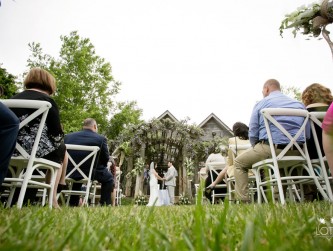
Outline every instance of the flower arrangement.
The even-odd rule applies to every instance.
[[[186,156],[184,163],[184,165],[186,170],[187,176],[192,177],[194,174],[194,163],[191,158],[187,158]]]
[[[144,168],[144,164],[145,164],[142,158],[140,156],[140,159],[139,157],[134,165],[134,168],[129,172],[126,174],[127,179],[128,178],[135,177],[136,175],[140,175]]]
[[[135,199],[135,204],[138,205],[145,205],[149,202],[148,201],[145,195],[138,195]]]
[[[185,194],[181,194],[179,198],[179,204],[182,205],[190,205],[191,203],[189,199]]]
[[[333,2],[328,0],[322,0],[318,2],[314,2],[306,6],[304,5],[300,6],[297,10],[289,14],[287,14],[281,23],[280,30],[280,35],[282,36],[284,30],[289,28],[293,29],[292,33],[296,36],[297,32],[301,31],[302,34],[307,35],[311,37],[318,37],[327,24],[333,23]]]

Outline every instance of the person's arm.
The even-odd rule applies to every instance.
[[[322,139],[323,143],[323,147],[325,154],[330,170],[332,176],[333,178],[333,134],[330,134],[324,131],[323,130]]]
[[[100,147],[99,160],[99,164],[104,166],[108,166],[107,165],[109,158],[109,152],[108,148],[107,141],[106,137],[102,136],[103,138],[103,139],[102,143]]]
[[[259,135],[260,111],[262,106],[258,103],[259,104],[256,104],[252,112],[249,125],[249,139],[252,146],[254,146],[259,140]]]
[[[332,176],[333,178],[333,102],[328,109],[324,118],[322,125],[322,139],[323,147],[326,157],[330,170]]]
[[[163,180],[154,169],[153,172],[153,173],[158,180]]]
[[[170,169],[169,167],[167,174],[166,172],[166,177],[164,177],[164,180],[168,181],[172,179],[175,175],[175,169]]]
[[[61,125],[59,112],[58,107],[54,100],[51,97],[48,101],[52,104],[52,106],[49,111],[48,114],[46,121],[46,123],[48,127],[48,133],[51,139],[52,140],[57,144],[58,144],[63,140],[64,136],[63,130]]]

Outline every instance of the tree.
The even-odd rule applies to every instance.
[[[28,66],[33,67],[41,67],[51,72],[55,77],[57,81],[57,91],[54,98],[59,107],[61,118],[66,132],[81,130],[82,122],[85,118],[90,117],[95,118],[99,126],[99,131],[103,133],[106,132],[108,124],[108,116],[115,107],[115,102],[112,101],[114,96],[119,92],[120,87],[120,83],[114,80],[110,63],[106,62],[105,59],[96,55],[94,47],[88,38],[81,38],[76,31],[72,31],[69,36],[61,36],[62,45],[60,50],[60,54],[58,59],[43,53],[42,49],[39,43],[34,43],[28,44],[32,53],[28,60]]]
[[[2,66],[0,63],[0,87],[1,89],[0,94],[0,98],[9,98],[13,96],[17,92],[18,88],[15,81],[16,79],[17,78],[13,75],[9,73],[8,73],[6,69],[1,67]]]
[[[321,33],[328,44],[331,50],[332,58],[333,56],[333,44],[329,36],[329,32],[325,27],[333,22],[333,0],[323,0],[325,1],[315,2],[307,6],[301,6],[295,11],[291,13],[286,15],[285,19],[281,22],[280,31],[280,35],[282,36],[284,29],[293,29],[294,37],[299,32],[310,37],[317,38]]]
[[[290,97],[299,101],[303,101],[302,100],[301,96],[302,94],[300,90],[300,88],[292,86],[281,86],[281,92]]]
[[[135,125],[139,124],[143,122],[140,118],[142,114],[142,110],[136,107],[137,103],[134,101],[130,102],[119,102],[117,105],[117,111],[111,119],[107,130],[107,134],[110,139],[116,139],[119,134],[126,128],[131,125]]]

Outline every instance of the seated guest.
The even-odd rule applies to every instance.
[[[6,176],[8,170],[8,166],[13,152],[15,148],[16,141],[19,129],[19,120],[15,114],[6,106],[0,102],[0,145],[0,188],[3,181]],[[0,86],[0,97],[2,92],[2,88]]]
[[[324,118],[323,125],[322,123],[323,135],[323,146],[324,150],[327,160],[330,170],[331,175],[333,178],[333,104],[331,104]]]
[[[115,206],[116,200],[116,192],[117,192],[115,188],[118,186],[116,178],[116,173],[118,168],[119,169],[116,162],[116,159],[111,156],[109,158],[108,164],[107,166],[112,175],[114,179],[114,185],[112,190],[113,190],[111,195],[112,205],[113,206]]]
[[[223,155],[221,153],[221,149],[217,146],[213,146],[210,151],[210,155],[208,157],[206,161],[206,168],[207,172],[209,172],[208,165],[210,163],[218,162],[222,162],[225,163],[225,159]],[[211,185],[212,181],[211,175],[208,174],[208,175],[205,181],[205,187],[209,187]],[[205,195],[212,203],[211,191],[210,189],[205,189]],[[219,188],[214,190],[217,193],[226,193],[228,189],[224,188]],[[213,178],[213,180],[215,180],[217,176],[217,174],[213,172],[212,174]],[[219,183],[217,184],[225,184],[225,182],[221,179]]]
[[[22,92],[12,97],[12,99],[20,99],[44,101],[49,101],[52,105],[48,113],[45,124],[45,129],[42,133],[41,140],[44,144],[40,144],[37,150],[36,156],[41,157],[59,163],[65,163],[58,172],[55,183],[55,187],[53,197],[53,207],[59,208],[56,195],[59,182],[65,185],[65,177],[61,177],[63,168],[66,168],[66,163],[65,156],[66,148],[63,139],[64,135],[60,120],[59,111],[57,105],[51,96],[56,92],[56,82],[54,77],[50,73],[43,69],[39,68],[32,68],[29,72],[24,81],[25,90]],[[17,141],[23,146],[27,152],[31,152],[39,123],[34,120],[21,129],[18,134]],[[32,113],[33,109],[12,109],[20,121]],[[26,196],[33,200],[38,189],[28,189]],[[50,178],[49,172],[47,171],[46,175],[48,183]]]
[[[329,106],[333,102],[333,97],[330,89],[318,83],[315,83],[310,85],[303,91],[302,96],[302,101],[306,107],[309,112],[324,111],[326,112]],[[307,141],[307,146],[310,158],[314,159],[318,158],[316,147],[312,135]],[[322,131],[321,127],[316,124],[315,123],[315,127],[319,143],[321,148],[321,152],[323,153],[322,142]]]
[[[93,146],[97,146],[100,148],[99,153],[99,158],[97,164],[94,168],[92,175],[92,179],[94,179],[101,183],[101,190],[100,205],[111,205],[111,195],[114,185],[114,181],[113,176],[107,167],[109,159],[109,152],[107,144],[107,140],[105,136],[98,134],[98,129],[97,124],[95,120],[91,118],[86,118],[83,123],[83,130],[77,132],[71,133],[65,136],[65,143],[68,144],[82,145]],[[77,163],[84,159],[88,154],[74,153],[76,154],[70,154],[74,161]],[[79,195],[72,195],[70,201],[70,206],[79,206]],[[81,169],[87,176],[89,171],[91,163],[87,162],[85,162]],[[83,178],[80,173],[74,172],[70,177],[75,180],[79,180]],[[73,190],[81,190],[82,183],[74,183]],[[68,163],[67,174],[73,169],[72,163]]]
[[[227,174],[229,178],[234,176],[234,157],[238,156],[246,150],[241,150],[236,148],[239,146],[244,145],[250,145],[248,134],[249,129],[247,125],[243,123],[239,122],[236,122],[233,126],[233,132],[235,137],[233,137],[229,138],[229,146],[231,145],[235,145],[236,149],[235,148],[236,153],[234,153],[229,147],[228,152],[228,157],[227,166],[221,171],[217,177],[208,188],[212,189],[218,184],[222,181],[226,174]],[[250,175],[253,172],[249,172]]]
[[[250,202],[249,193],[249,187],[248,170],[251,169],[253,164],[259,161],[272,157],[271,151],[268,142],[268,138],[266,128],[265,128],[263,116],[260,111],[265,108],[288,108],[305,110],[304,104],[281,93],[280,83],[274,79],[269,79],[263,84],[262,93],[264,98],[255,105],[252,112],[249,125],[249,139],[252,146],[243,153],[237,156],[234,161],[235,171],[234,175],[235,179],[235,188],[237,197],[241,202],[248,203]],[[288,132],[292,133],[299,130],[303,122],[303,118],[296,116],[288,119],[284,116],[276,116],[277,123],[283,123]],[[272,126],[272,139],[274,144],[279,145],[287,145],[290,141],[288,138],[282,135],[277,131],[275,126]],[[298,143],[303,143],[306,139],[301,136],[298,139]],[[279,154],[282,150],[278,148],[276,150],[276,154]],[[310,128],[308,126],[306,132],[308,133]]]
[[[309,112],[324,111],[326,112],[329,106],[333,102],[333,97],[329,88],[317,83],[315,83],[310,85],[303,91],[302,96],[302,101],[306,107]],[[306,185],[304,188],[305,200],[313,201],[315,199],[322,199],[322,196],[317,191],[317,187],[314,185]],[[309,139],[307,139],[307,146],[309,155],[311,159],[317,159],[318,155],[314,139],[312,136],[312,130],[311,135]],[[324,152],[322,142],[322,128],[316,124],[314,124],[318,140],[321,150],[321,151],[324,156]]]

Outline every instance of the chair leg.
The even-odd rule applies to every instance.
[[[22,208],[25,195],[27,188],[28,182],[28,178],[25,177],[22,183],[21,189],[17,203],[17,208],[21,209]]]
[[[55,170],[51,169],[50,168],[51,177],[50,181],[49,198],[49,205],[50,209],[52,209],[53,203],[53,199],[55,187],[55,184],[58,172],[58,169]]]
[[[6,206],[6,208],[10,208],[11,206],[14,195],[15,193],[16,187],[15,185],[11,187],[10,190],[7,201]]]

